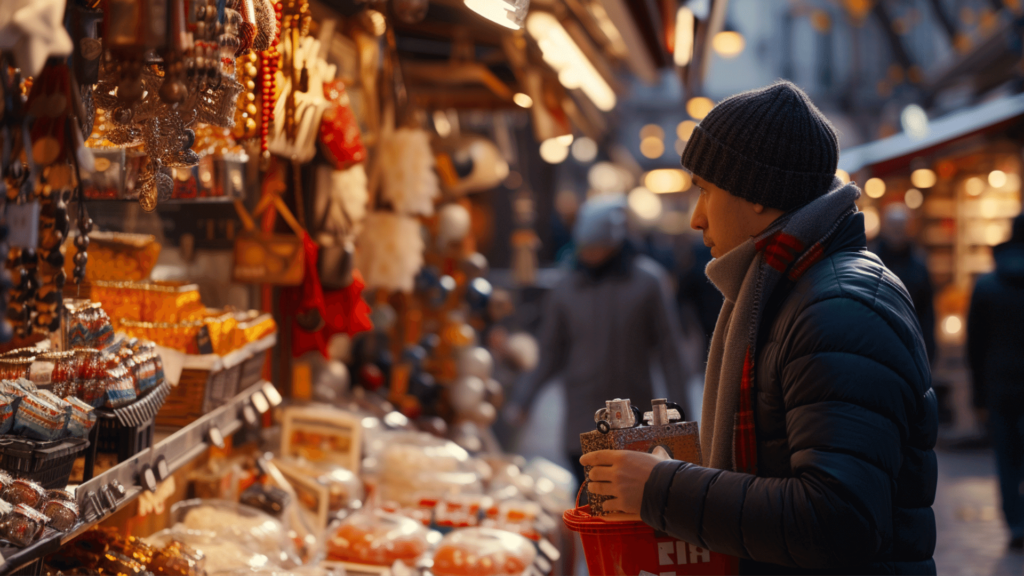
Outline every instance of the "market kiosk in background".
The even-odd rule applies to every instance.
[[[933,381],[945,419],[951,420],[957,433],[969,435],[977,430],[964,348],[967,312],[975,278],[994,269],[991,247],[1009,240],[1012,220],[1021,210],[1022,140],[1024,136],[1024,97],[1017,95],[999,98],[931,120],[923,112],[905,122],[905,132],[841,152],[839,177],[852,178],[865,190],[860,201],[869,241],[879,234],[884,208],[891,203],[902,203],[914,214],[916,242],[926,252],[928,269],[935,287],[937,357],[933,359]]]

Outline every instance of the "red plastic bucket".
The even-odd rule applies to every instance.
[[[710,575],[732,575],[738,573],[738,559],[731,556],[715,553],[656,531],[642,522],[609,522],[589,514],[589,505],[563,512],[563,520],[569,529],[580,534],[590,576],[638,576],[642,571],[659,576]]]

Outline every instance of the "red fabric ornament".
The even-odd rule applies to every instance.
[[[348,105],[344,84],[340,79],[324,82],[323,89],[325,98],[330,104],[322,116],[319,132],[319,139],[325,155],[337,169],[342,170],[367,159],[367,152],[361,140],[361,135],[356,116]]]
[[[334,334],[345,333],[351,336],[372,329],[369,315],[371,308],[361,297],[365,284],[358,270],[353,270],[353,282],[348,286],[340,290],[324,292],[320,282],[317,266],[318,246],[306,233],[303,239],[304,245],[305,267],[304,280],[301,286],[282,289],[280,305],[284,316],[292,318],[292,357],[298,357],[307,352],[317,350],[327,359],[327,343]],[[300,315],[309,315],[316,312],[323,321],[320,329],[312,331],[304,329],[295,318]]]

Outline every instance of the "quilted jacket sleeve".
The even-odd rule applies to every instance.
[[[914,343],[914,332],[892,325],[865,304],[849,298],[833,298],[808,305],[792,319],[770,372],[782,385],[792,478],[770,478],[706,468],[670,460],[657,465],[644,490],[642,517],[645,522],[680,539],[720,552],[761,562],[809,569],[856,565],[876,555],[891,540],[894,527],[893,501],[901,459],[901,445],[911,433],[907,420],[923,390],[919,392],[924,343]],[[910,352],[919,346],[920,354]]]

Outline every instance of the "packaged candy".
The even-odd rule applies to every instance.
[[[137,399],[137,395],[134,381],[127,368],[122,365],[117,365],[107,370],[108,381],[106,391],[106,400],[104,405],[109,408],[119,408],[127,405],[133,402]]]
[[[15,411],[17,406],[20,402],[20,398],[14,397],[0,393],[0,435],[9,433],[13,427]]]
[[[0,495],[2,495],[3,491],[10,485],[15,481],[7,472],[0,470]]]
[[[65,300],[66,318],[65,324],[67,348],[72,349],[86,348],[101,349],[109,345],[114,340],[114,330],[109,318],[99,302],[94,302],[87,300]]]
[[[37,390],[36,395],[59,409],[63,410],[65,414],[65,428],[66,430],[71,417],[73,409],[70,403],[47,390]]]
[[[130,345],[136,360],[136,366],[132,369],[138,391],[140,396],[159,385],[163,380],[163,370],[161,361],[158,371],[157,363],[159,356],[156,351],[156,345],[150,341],[133,339]]]
[[[40,510],[43,514],[49,518],[48,526],[62,532],[66,532],[73,528],[77,522],[79,517],[79,511],[76,503],[55,499],[46,501],[42,506]]]
[[[119,576],[143,576],[146,572],[145,566],[141,563],[128,557],[116,552],[107,552],[100,561],[99,567],[102,573],[107,574],[115,574]]]
[[[240,498],[240,502],[245,505],[258,509],[272,516],[279,517],[291,501],[290,495],[285,491],[279,488],[258,482],[256,482],[242,493]]]
[[[117,361],[116,357],[111,354],[96,350],[76,350],[80,363],[79,378],[77,386],[76,396],[88,405],[95,407],[102,407],[106,401],[106,394],[109,381],[108,367],[116,365]]]
[[[68,431],[71,436],[82,438],[87,437],[90,430],[96,421],[97,417],[92,406],[81,400],[75,397],[64,398],[70,405],[72,409],[68,423]]]
[[[35,542],[49,520],[45,515],[24,504],[17,504],[6,520],[0,527],[0,536],[17,546],[22,547],[28,546]]]
[[[7,380],[15,380],[29,377],[29,368],[34,360],[33,357],[22,358],[18,357],[6,357],[0,359],[0,379]]]
[[[469,528],[451,532],[442,541],[434,556],[434,561],[432,570],[435,576],[519,576],[525,574],[536,557],[536,550],[532,543],[524,537],[506,531],[488,528]]]
[[[34,509],[41,504],[45,496],[45,490],[38,484],[29,480],[17,479],[6,486],[0,495],[0,499],[16,506],[20,504],[24,504]]]
[[[14,433],[29,438],[45,441],[57,440],[65,433],[67,422],[67,412],[34,394],[26,394],[22,399],[21,403],[15,415],[13,429]]]
[[[80,371],[81,359],[73,350],[66,352],[49,352],[36,356],[29,369],[29,380],[38,387],[52,391],[59,399],[76,393]]]
[[[412,566],[416,559],[428,550],[427,528],[415,521],[406,517],[377,511],[358,512],[346,519],[330,537],[327,543],[328,558],[334,560],[381,566],[390,566],[399,560]]]
[[[117,552],[131,559],[144,564],[149,564],[152,560],[158,549],[140,539],[130,535],[126,538],[119,536],[111,541],[109,545],[109,550]]]
[[[45,500],[58,500],[68,502],[74,502],[76,501],[72,493],[66,490],[58,489],[51,489],[46,491],[45,496]]]

